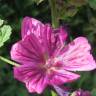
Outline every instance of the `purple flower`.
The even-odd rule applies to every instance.
[[[20,65],[19,67],[14,67],[14,77],[20,81],[26,84],[27,89],[28,87],[29,92],[35,92],[40,93],[44,90],[47,85],[61,85],[65,83],[71,82],[77,79],[81,76],[70,71],[87,71],[92,70],[96,68],[96,64],[91,54],[90,53],[91,48],[90,45],[85,37],[79,37],[74,40],[68,44],[66,46],[65,41],[67,37],[67,34],[63,27],[62,27],[55,29],[51,28],[51,26],[47,24],[43,24],[39,21],[35,19],[29,17],[25,17],[23,20],[21,33],[22,37],[22,39],[15,44],[13,46],[11,52],[11,58],[17,62],[21,64]]]
[[[78,90],[74,92],[73,92],[71,96],[92,96],[90,92],[88,91],[84,91],[80,89]]]

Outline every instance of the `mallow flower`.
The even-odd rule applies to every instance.
[[[15,66],[14,69],[14,77],[18,80],[24,83],[25,83],[26,86],[29,92],[33,92],[42,93],[44,89],[48,86],[52,86],[56,85],[57,86],[61,85],[65,83],[71,82],[79,78],[80,76],[80,75],[73,72],[78,71],[88,71],[92,70],[96,68],[96,64],[91,53],[90,54],[91,47],[89,43],[88,42],[87,38],[83,37],[78,37],[68,44],[65,43],[67,37],[67,33],[65,29],[62,27],[56,29],[52,28],[49,24],[44,24],[41,22],[35,19],[28,17],[26,17],[23,19],[21,32],[22,39],[15,44],[13,46],[11,50],[11,58],[20,64],[20,66]]]

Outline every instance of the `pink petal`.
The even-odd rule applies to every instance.
[[[21,33],[23,39],[26,35],[27,35],[31,33],[34,33],[38,38],[40,35],[40,34],[42,31],[44,25],[39,21],[33,18],[27,17],[25,17],[22,22],[22,26]]]
[[[54,33],[58,34],[57,35],[59,45],[58,43],[58,45],[62,46],[60,47],[64,46],[66,40],[68,35],[67,32],[66,28],[65,28],[61,26],[60,28],[56,29],[54,29]]]
[[[69,96],[69,94],[68,90],[64,90],[66,89],[60,87],[60,86],[55,85],[53,86],[56,91],[57,92],[59,96]]]
[[[65,29],[62,27],[61,27],[57,29],[52,29],[50,25],[49,24],[45,24],[45,25],[41,22],[33,18],[27,17],[26,16],[23,20],[22,25],[22,31],[21,29],[22,38],[23,38],[29,34],[32,33],[36,36],[38,40],[43,47],[43,49],[44,49],[46,54],[50,56],[50,54],[51,56],[54,50],[55,49],[59,46],[57,45],[61,46],[64,45],[65,41],[67,37],[67,33]]]
[[[68,35],[66,31],[63,27],[60,27],[60,32],[59,36],[61,44],[64,45],[65,41],[66,40]]]
[[[44,50],[47,55],[51,55],[52,49],[51,47],[53,46],[51,43],[51,37],[52,29],[50,25],[44,25],[39,21],[35,19],[29,17],[25,17],[23,20],[22,25],[22,31],[21,29],[22,33],[21,31],[22,35],[22,39],[23,38],[29,34],[32,33],[34,34],[40,43],[43,47]]]
[[[70,72],[69,72],[65,70],[55,70],[53,75],[50,77],[50,81],[49,84],[54,85],[60,85],[66,83],[71,82],[79,78],[80,76],[80,75]]]
[[[60,47],[64,46],[66,38],[67,38],[67,34],[66,30],[62,27],[61,27],[57,29],[52,29],[50,25],[48,24],[47,23],[44,27],[44,31],[42,31],[42,35],[41,36],[43,40],[42,41],[43,46],[45,47],[45,51],[48,52],[46,53],[50,55],[48,56],[51,56],[55,50],[56,48],[57,50],[59,46]]]
[[[91,48],[89,42],[88,44],[88,40],[84,37],[81,37],[77,38],[66,46],[67,47],[62,48],[64,49],[60,51],[58,57],[57,56],[57,61],[61,61],[62,65],[62,66],[65,70],[76,71],[87,71],[92,70],[96,68],[96,64],[94,59],[93,58],[93,57],[90,52]]]
[[[37,92],[38,94],[42,93],[47,86],[47,82],[46,77],[42,77],[44,76],[40,77],[38,75],[38,78],[36,79],[35,80],[38,80],[34,83],[34,80],[34,79],[29,82],[26,82],[26,86],[30,93],[32,93],[34,89],[34,92]],[[33,77],[35,78],[37,77]]]
[[[33,65],[27,64],[29,65],[22,65],[19,67],[15,67],[14,70],[14,77],[18,80],[26,84],[26,86],[29,92],[32,92],[30,93],[35,92],[40,93],[46,88],[48,79],[47,78],[46,74],[45,74],[44,70],[41,70],[40,68],[32,66]]]
[[[25,64],[34,63],[32,62],[37,63],[44,62],[44,56],[42,48],[39,43],[35,36],[33,34],[29,34],[31,35],[25,36],[27,37],[13,45],[11,52],[11,58],[16,61],[22,64]]]
[[[52,44],[55,42],[52,42],[53,37],[54,39],[54,34],[52,33],[52,29],[50,25],[46,24],[43,29],[43,30],[41,34],[41,40],[42,38],[41,45],[42,45],[44,49],[46,54],[50,56],[51,56],[53,49],[54,45]]]

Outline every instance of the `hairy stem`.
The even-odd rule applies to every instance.
[[[0,55],[0,60],[4,61],[5,62],[14,66],[19,67],[20,65],[12,61],[5,58],[1,56]]]
[[[53,28],[57,28],[59,26],[59,22],[57,9],[56,4],[56,0],[49,0],[50,8],[51,6],[51,11],[52,23]]]

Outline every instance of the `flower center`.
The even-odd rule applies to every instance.
[[[45,67],[48,69],[50,69],[52,66],[54,62],[53,59],[48,59],[47,61],[46,59]]]
[[[46,60],[45,64],[42,66],[43,69],[46,74],[50,74],[54,69],[55,71],[55,68],[54,63],[55,63],[53,58]]]

